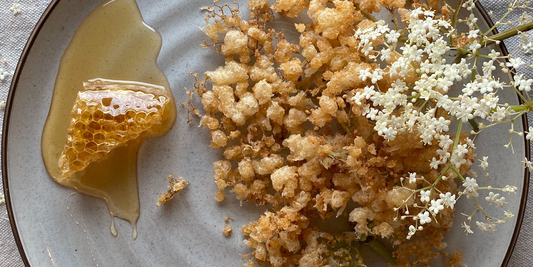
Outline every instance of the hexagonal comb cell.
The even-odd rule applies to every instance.
[[[91,163],[103,159],[115,148],[124,145],[129,141],[139,138],[144,133],[149,134],[154,127],[161,124],[170,99],[163,87],[144,83],[97,79],[84,83],[84,90],[78,92],[71,116],[66,143],[58,162],[63,178],[67,178],[76,172],[84,170]]]

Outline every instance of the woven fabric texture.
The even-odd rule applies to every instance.
[[[22,53],[27,41],[37,22],[52,0],[23,0],[19,1],[11,0],[0,0],[0,74],[7,73],[5,79],[0,81],[0,101],[6,101],[13,76]],[[14,266],[24,266],[13,236],[5,205],[0,205],[0,266]],[[0,113],[0,124],[2,124],[4,117],[3,109]],[[3,180],[0,180],[0,190],[3,191]],[[16,12],[17,4],[20,9],[20,13],[15,14],[14,9]],[[0,139],[2,134],[0,131]]]

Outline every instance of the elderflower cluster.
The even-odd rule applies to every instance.
[[[532,109],[528,101],[526,108],[520,109],[501,103],[498,93],[510,87],[519,92],[530,92],[533,84],[533,79],[529,79],[522,75],[516,75],[511,82],[506,83],[494,77],[498,64],[506,73],[508,68],[519,69],[526,63],[520,58],[505,57],[493,49],[487,54],[481,68],[477,70],[478,60],[482,47],[482,33],[477,25],[477,18],[472,14],[462,21],[470,28],[466,35],[457,36],[457,29],[445,18],[436,15],[435,11],[418,8],[411,11],[405,21],[407,38],[399,43],[400,31],[389,28],[384,21],[377,21],[374,27],[355,30],[354,36],[359,42],[358,48],[370,60],[387,67],[383,69],[374,65],[359,70],[358,78],[367,83],[365,87],[357,90],[351,99],[355,105],[362,105],[362,115],[375,122],[374,130],[380,137],[393,142],[397,136],[403,133],[416,133],[424,145],[438,144],[437,157],[433,157],[428,165],[433,169],[441,172],[436,181],[429,181],[424,178],[417,178],[415,172],[400,180],[410,182],[404,188],[412,192],[395,210],[405,209],[401,219],[411,217],[415,221],[415,225],[409,225],[408,240],[417,232],[423,230],[422,226],[436,220],[439,213],[446,208],[453,209],[458,197],[450,192],[440,193],[436,186],[441,181],[446,181],[450,175],[462,179],[462,191],[458,193],[472,199],[479,197],[480,187],[476,178],[462,177],[459,170],[470,164],[469,154],[476,148],[470,138],[459,139],[462,124],[477,120],[486,120],[488,124],[481,123],[475,133],[494,125],[512,121],[512,116],[519,116]],[[477,203],[488,222],[476,222],[476,226],[483,231],[496,231],[496,223],[503,223],[514,215],[506,210],[504,219],[497,219],[486,214]],[[491,191],[485,199],[501,208],[507,203],[505,197]],[[415,215],[410,215],[408,200],[418,198],[420,202],[411,206],[421,210]],[[459,120],[459,129],[455,137],[449,135],[450,123]],[[452,61],[448,53],[453,49],[463,49],[464,56],[459,55]],[[532,45],[525,34],[521,34],[526,52],[530,51]],[[471,12],[474,7],[474,1],[465,1],[462,7]],[[479,166],[485,171],[488,167],[488,157],[484,156]],[[452,86],[461,85],[460,94],[452,97]],[[522,24],[531,21],[529,14],[525,13],[519,18]],[[533,171],[533,163],[526,158],[524,162],[529,171]],[[525,139],[531,140],[533,136],[533,127],[530,128]],[[516,192],[512,187],[506,186],[500,192]],[[386,76],[395,82],[388,84],[380,81]],[[473,231],[466,223],[463,227],[468,234]],[[457,47],[450,46],[449,41],[455,39]],[[426,185],[422,188],[410,186],[417,183]],[[510,133],[522,135],[511,128]],[[383,42],[376,42],[380,37]],[[502,62],[506,58],[508,62]]]
[[[368,78],[373,85],[367,86],[362,90],[358,90],[352,99],[357,104],[363,105],[363,115],[376,122],[375,131],[387,140],[394,140],[399,133],[417,130],[424,144],[431,144],[435,138],[440,138],[443,150],[447,150],[449,143],[442,140],[450,140],[445,137],[451,122],[448,114],[463,122],[479,117],[494,122],[500,121],[514,114],[511,109],[499,106],[499,98],[495,92],[504,88],[503,83],[492,78],[491,73],[495,68],[494,64],[499,54],[493,50],[489,55],[491,60],[483,63],[483,75],[476,75],[472,81],[462,81],[472,76],[472,65],[464,57],[458,62],[448,62],[446,54],[450,49],[446,40],[449,36],[440,33],[443,29],[450,33],[455,31],[447,20],[435,17],[435,13],[430,10],[415,9],[411,12],[407,30],[409,34],[404,46],[400,47],[401,52],[392,53],[390,48],[398,45],[398,38],[388,38],[389,35],[396,36],[396,31],[388,28],[382,20],[378,22],[374,31],[358,30],[355,35],[360,41],[360,46],[366,56],[370,51],[372,42],[378,36],[385,35],[384,49],[380,51],[382,61],[386,63],[394,56],[395,60],[385,70],[368,68],[360,70],[358,77],[364,81]],[[463,94],[453,98],[447,95],[453,84],[464,82]],[[520,75],[515,82],[520,89],[530,91],[533,80],[522,80]],[[461,164],[464,147],[460,147],[451,158],[457,166]],[[385,74],[397,81],[386,88],[378,83]],[[479,44],[474,41],[468,46],[470,50],[477,52]],[[412,82],[414,74],[418,76],[413,86],[409,87],[407,83]],[[441,162],[446,162],[449,156],[441,154]],[[439,108],[446,110],[447,114],[436,114]],[[470,18],[469,23],[476,22]],[[371,55],[371,59],[378,57]]]

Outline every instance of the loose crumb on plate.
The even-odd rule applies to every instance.
[[[175,194],[179,192],[189,184],[189,182],[185,180],[183,180],[180,176],[178,179],[174,179],[172,174],[168,176],[170,182],[169,189],[168,191],[160,195],[157,204],[158,208],[160,205],[165,204],[173,198]]]
[[[225,225],[223,229],[223,233],[225,236],[229,236],[232,232],[232,227],[229,225]]]

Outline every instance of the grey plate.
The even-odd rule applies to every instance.
[[[188,124],[184,109],[180,109],[175,127],[166,136],[150,139],[140,148],[138,170],[141,211],[138,226],[139,237],[133,242],[129,223],[117,220],[118,238],[112,237],[109,231],[110,218],[104,201],[79,194],[68,197],[72,191],[53,182],[48,176],[41,159],[40,144],[41,133],[50,104],[53,86],[60,59],[74,32],[85,16],[99,4],[100,0],[72,1],[53,1],[39,23],[26,48],[14,78],[6,113],[3,144],[3,174],[10,218],[24,262],[36,266],[242,266],[242,255],[249,253],[240,233],[240,226],[256,219],[263,210],[245,202],[241,207],[230,193],[221,205],[214,200],[215,185],[213,179],[212,163],[222,156],[208,147],[209,132],[196,127],[196,123]],[[454,227],[446,237],[447,251],[461,250],[468,266],[497,266],[506,265],[516,239],[525,207],[528,179],[520,162],[527,153],[524,140],[514,140],[515,154],[508,150],[502,152],[501,146],[508,141],[507,127],[500,127],[492,134],[478,138],[478,153],[490,157],[492,186],[517,185],[522,191],[508,199],[512,212],[518,216],[492,234],[465,235],[459,225],[464,219],[458,215]],[[211,0],[197,1],[137,0],[145,21],[160,32],[163,38],[163,45],[158,64],[167,75],[178,104],[187,100],[182,87],[192,87],[193,80],[188,72],[202,73],[223,63],[223,57],[212,55],[212,51],[198,46],[207,39],[198,28],[205,25],[200,7],[211,4]],[[168,173],[190,180],[190,185],[169,204],[160,208],[155,207],[159,194],[166,190]],[[226,239],[221,233],[227,216],[233,217],[234,234]],[[472,211],[472,203],[461,199],[457,211]],[[506,97],[510,102],[518,102],[511,91]],[[520,130],[524,127],[518,121],[514,126]],[[382,266],[382,262],[368,264]]]

